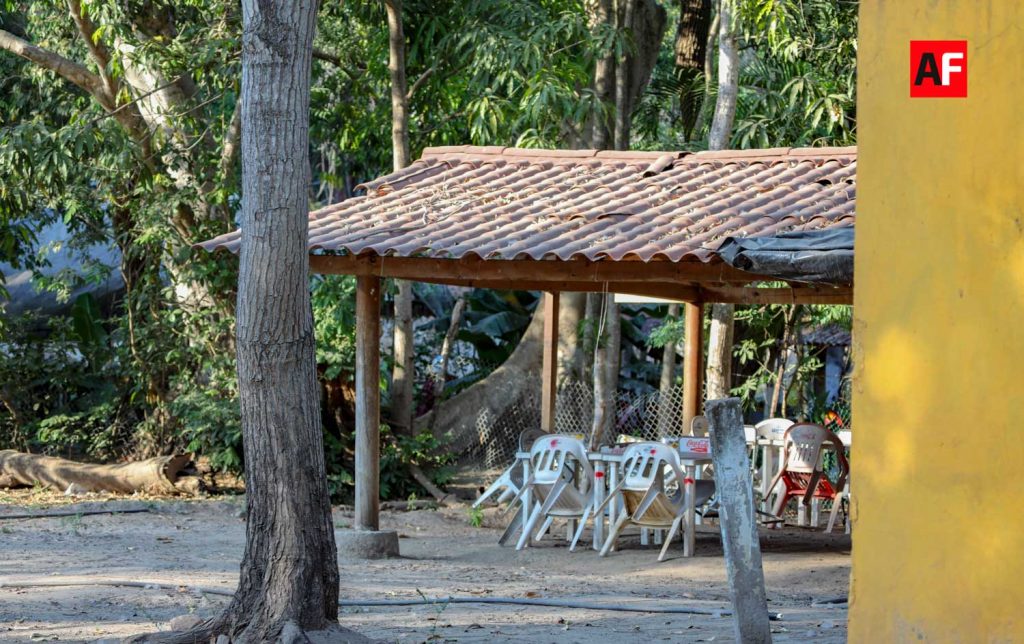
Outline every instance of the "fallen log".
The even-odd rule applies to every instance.
[[[55,457],[23,453],[12,450],[0,450],[0,481],[9,487],[41,485],[64,491],[71,488],[81,492],[118,492],[122,493],[143,492],[166,494],[198,494],[203,488],[199,479],[193,476],[181,476],[191,459],[183,455],[162,456],[128,463],[108,465],[80,463]]]

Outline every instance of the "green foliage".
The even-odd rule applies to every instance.
[[[220,471],[241,472],[244,463],[243,456],[241,421],[235,379],[226,379],[222,382],[188,388],[182,387],[183,392],[170,403],[170,411],[181,424],[182,438],[188,452],[205,456],[213,468]]]
[[[425,493],[422,487],[414,480],[409,471],[409,464],[418,465],[436,485],[445,485],[452,477],[452,455],[445,450],[447,439],[439,439],[426,431],[413,436],[394,434],[387,425],[381,425],[380,473],[380,494],[382,499],[410,499]],[[342,440],[325,433],[329,490],[335,502],[350,502],[354,492],[353,464],[351,458],[354,436],[346,435]]]
[[[467,521],[471,527],[479,528],[483,526],[484,516],[483,508],[478,506],[476,507],[471,506],[467,510]]]
[[[126,406],[115,385],[116,363],[111,359],[105,362],[84,358],[88,353],[114,355],[110,346],[84,346],[78,341],[71,321],[66,318],[51,318],[45,323],[28,315],[12,321],[5,335],[5,343],[0,355],[0,399],[5,413],[0,414],[0,446],[65,455],[86,455],[101,459],[113,457],[124,451],[131,424],[137,421]]]
[[[312,279],[311,300],[314,313],[314,329],[317,340],[317,363],[325,367],[324,378],[333,381],[341,372],[354,373],[355,343],[355,276],[327,276],[316,276]]]

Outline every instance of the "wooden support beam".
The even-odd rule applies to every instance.
[[[577,262],[533,261],[534,271],[522,271],[522,261],[500,260],[467,260],[465,265],[453,260],[424,260],[417,258],[377,258],[376,273],[366,273],[367,265],[346,257],[311,255],[311,271],[326,274],[372,274],[384,277],[394,277],[432,283],[478,288],[570,292],[609,292],[655,297],[672,301],[697,301],[742,304],[852,304],[853,290],[850,286],[839,287],[806,285],[786,287],[749,287],[744,284],[764,280],[755,275],[726,272],[724,280],[716,273],[690,266],[677,274],[688,278],[680,282],[671,281],[672,272],[651,265],[659,263],[611,262],[612,268],[605,268],[598,272],[613,279],[603,280],[587,279]],[[411,273],[409,269],[421,261],[432,262],[430,270],[420,274]],[[636,265],[652,267],[654,272],[643,279],[635,272]],[[613,276],[615,266],[622,267],[623,275]],[[515,265],[508,270],[494,264],[507,264]],[[559,276],[576,274],[574,279],[564,279]],[[548,264],[562,265],[551,270]],[[513,277],[501,277],[502,272]]]
[[[506,282],[527,281],[561,281],[594,283],[615,282],[660,282],[674,284],[693,282],[716,282],[745,284],[770,278],[741,271],[723,263],[707,264],[697,261],[604,261],[518,260],[444,259],[404,257],[354,256],[350,255],[336,256],[310,255],[311,272],[330,274],[374,275],[380,277],[392,277],[428,282],[440,279],[481,280]]]
[[[707,303],[742,304],[853,304],[853,290],[851,286],[836,287],[828,286],[802,285],[789,287],[772,287],[716,286],[703,286],[699,288],[701,300]]]
[[[542,382],[542,394],[541,427],[545,432],[555,432],[558,358],[559,292],[545,292],[543,301],[544,311]]]
[[[356,390],[355,395],[356,435],[355,458],[355,506],[354,529],[379,531],[379,471],[380,465],[379,446],[380,404],[380,321],[381,279],[373,276],[358,276],[357,280],[356,303],[356,361],[355,370]]]
[[[685,320],[684,327],[685,339],[683,385],[683,433],[688,434],[694,417],[701,414],[701,404],[703,393],[703,305],[699,303],[692,303],[688,302],[684,305],[685,311]]]

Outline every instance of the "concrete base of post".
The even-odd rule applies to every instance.
[[[393,530],[380,530],[376,531],[364,530],[339,530],[334,532],[339,557],[343,559],[380,559],[400,557],[398,533]]]

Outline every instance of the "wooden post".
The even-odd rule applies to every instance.
[[[557,389],[559,305],[559,292],[544,292],[543,362],[542,367],[542,394],[541,429],[547,432],[555,432],[556,401]]]
[[[735,641],[746,643],[771,643],[771,636],[757,526],[754,516],[754,497],[740,401],[737,397],[707,401],[706,412],[709,418],[712,455],[715,469],[716,494],[720,503],[719,513],[724,553],[733,611]]]
[[[683,386],[683,434],[688,434],[694,417],[701,414],[701,403],[703,386],[703,304],[686,302],[685,306],[685,340]]]
[[[356,299],[356,396],[355,497],[355,516],[354,527],[358,530],[379,530],[379,490],[380,358],[380,313],[381,279],[373,276],[358,276]]]

